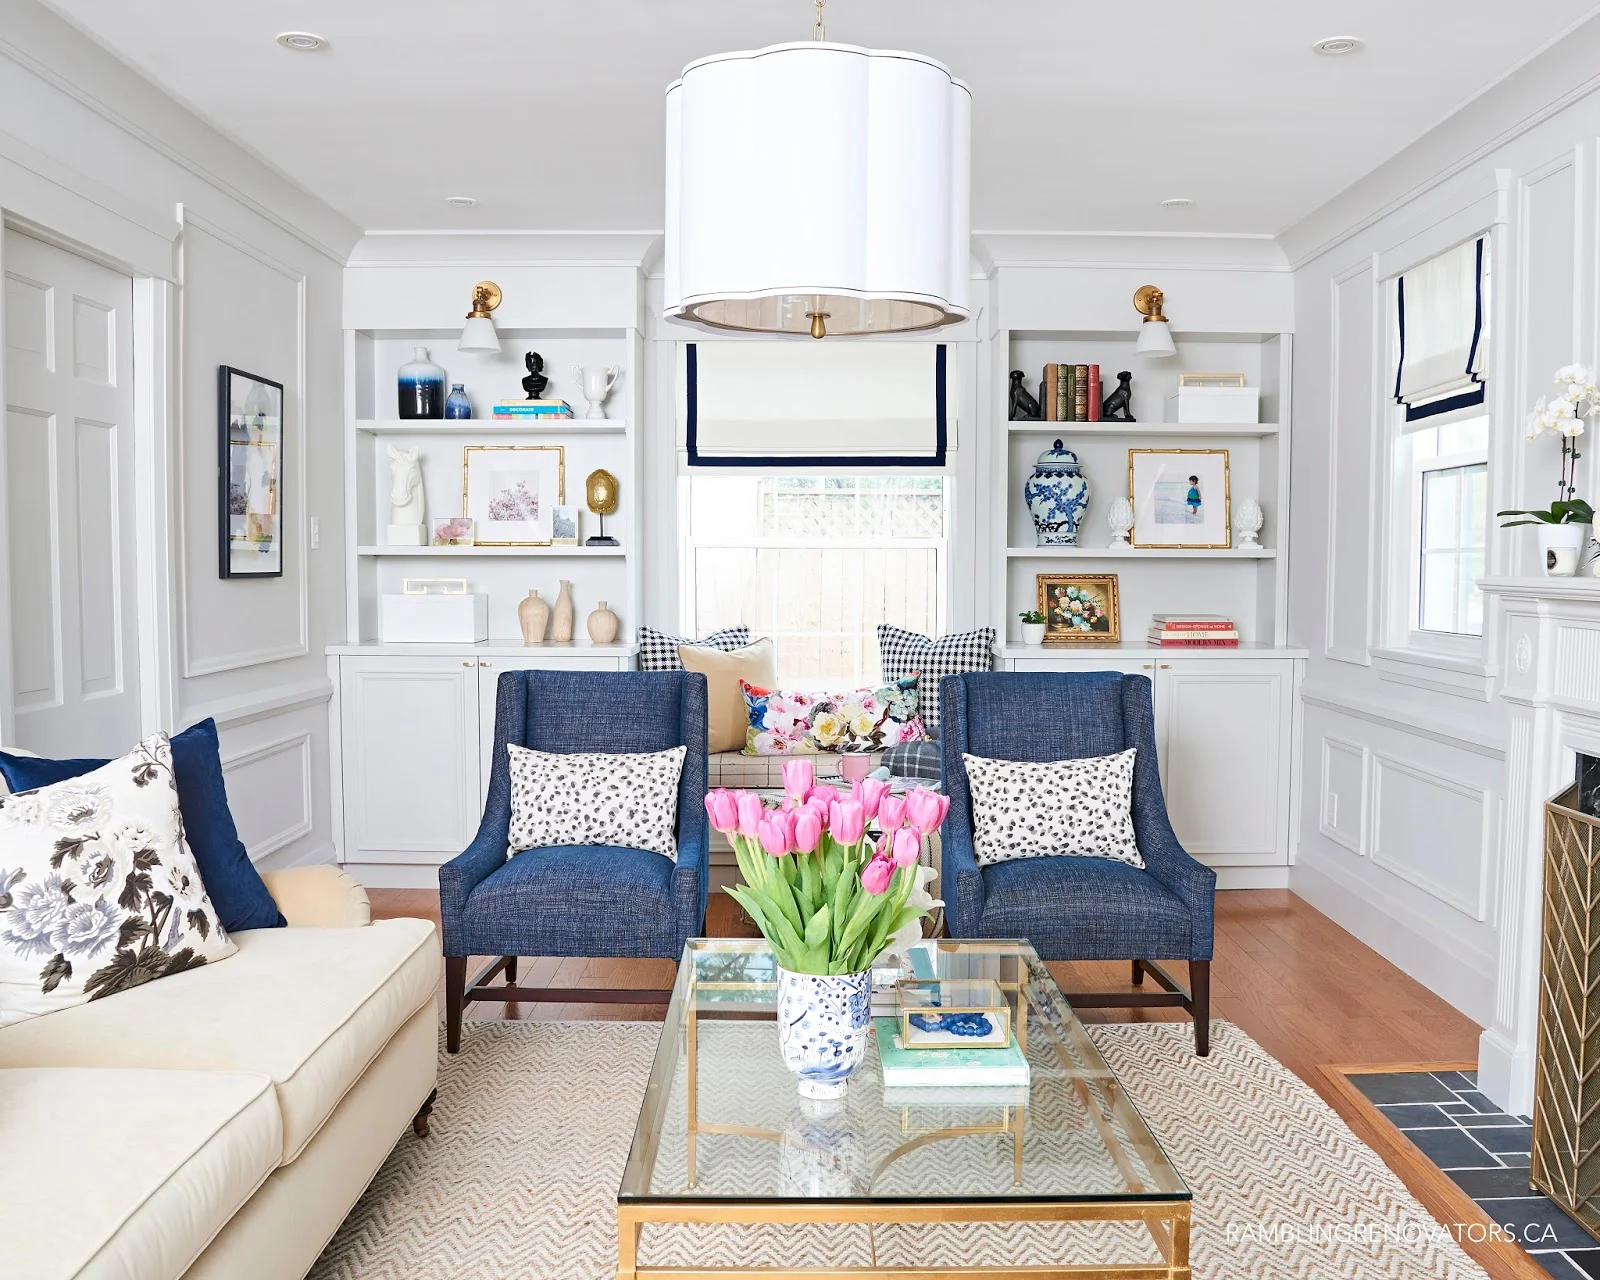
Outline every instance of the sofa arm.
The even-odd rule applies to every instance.
[[[976,937],[985,903],[985,888],[981,870],[978,866],[970,831],[947,820],[940,832],[940,893],[945,903],[945,912],[951,937]]]
[[[290,927],[359,927],[368,925],[371,920],[370,901],[362,885],[339,867],[325,864],[264,872],[263,881]]]

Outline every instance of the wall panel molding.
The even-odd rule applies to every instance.
[[[1363,666],[1371,664],[1373,601],[1374,522],[1367,508],[1373,494],[1374,448],[1380,390],[1377,374],[1384,330],[1380,314],[1382,291],[1377,282],[1377,260],[1374,254],[1333,278],[1331,294],[1330,393],[1327,474],[1329,480],[1328,557],[1324,623],[1324,648],[1328,659]]]
[[[308,706],[327,703],[334,695],[334,686],[328,678],[320,676],[311,679],[263,687],[235,697],[216,699],[181,708],[177,723],[186,726],[209,717],[221,728],[234,727]]]
[[[222,754],[222,769],[230,790],[230,805],[239,820],[241,837],[253,861],[258,861],[314,831],[314,795],[312,779],[312,732],[302,731],[241,751]],[[298,795],[282,784],[287,776],[293,776],[298,785]]]
[[[1321,835],[1361,857],[1368,856],[1370,815],[1369,802],[1370,782],[1369,749],[1363,744],[1326,734],[1321,739],[1322,751],[1318,830]],[[1335,790],[1335,774],[1340,756],[1348,767],[1353,765],[1356,780],[1354,817],[1352,822],[1348,813],[1335,813],[1329,800],[1336,796],[1341,806],[1349,804],[1349,792]]]
[[[1491,792],[1466,781],[1381,752],[1372,753],[1371,862],[1478,921],[1487,920],[1487,889],[1493,829]],[[1424,811],[1423,792],[1438,792],[1438,801],[1430,811]],[[1425,860],[1430,852],[1441,855],[1432,865]],[[1477,806],[1475,819],[1468,813],[1469,806]],[[1385,807],[1389,798],[1396,798],[1393,809]],[[1476,865],[1466,862],[1470,853]]]

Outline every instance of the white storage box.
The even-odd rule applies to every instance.
[[[480,594],[383,594],[380,603],[380,639],[386,643],[477,643],[488,639],[488,596]]]
[[[1180,388],[1177,394],[1167,398],[1167,421],[1181,423],[1216,424],[1254,424],[1259,422],[1259,389],[1247,387],[1186,387]]]

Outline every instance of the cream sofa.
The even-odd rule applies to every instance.
[[[319,866],[267,874],[266,883],[291,927],[237,933],[238,953],[224,961],[0,1030],[0,1278],[100,1280],[280,1280],[305,1274],[409,1124],[425,1135],[436,1077],[440,945],[431,921],[404,919],[373,922],[362,887],[335,867]]]

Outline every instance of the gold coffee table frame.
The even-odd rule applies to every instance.
[[[876,1161],[868,1186],[896,1160],[931,1143],[978,1134],[1011,1135],[1010,1185],[985,1198],[791,1198],[753,1194],[748,1198],[696,1195],[699,1137],[708,1134],[730,1134],[780,1142],[783,1134],[761,1127],[701,1120],[699,1112],[699,1021],[709,1013],[742,1020],[773,1018],[774,983],[699,979],[697,960],[720,954],[754,960],[771,954],[764,940],[695,939],[685,948],[618,1198],[618,1280],[820,1280],[851,1276],[917,1280],[979,1276],[993,1280],[1189,1280],[1190,1194],[1031,947],[1020,940],[938,944],[941,963],[966,957],[998,958],[1013,974],[1001,987],[1017,1003],[1012,1013],[1020,1044],[1026,1047],[1030,1020],[1042,1028],[1063,1071],[1042,1081],[1036,1071],[1033,1090],[1070,1087],[1127,1188],[1122,1195],[1079,1194],[1064,1186],[1058,1195],[1007,1196],[1022,1185],[1027,1106],[1000,1106],[1001,1121],[993,1125],[954,1125],[915,1134]],[[1132,1264],[1078,1262],[1044,1266],[860,1267],[666,1267],[640,1264],[639,1239],[644,1224],[742,1225],[859,1224],[878,1224],[1142,1222],[1161,1260]],[[684,1129],[687,1187],[652,1192],[652,1176],[680,1063],[684,1081]],[[714,1007],[701,1006],[701,995],[715,993]],[[910,1131],[909,1110],[901,1110],[901,1128]]]

